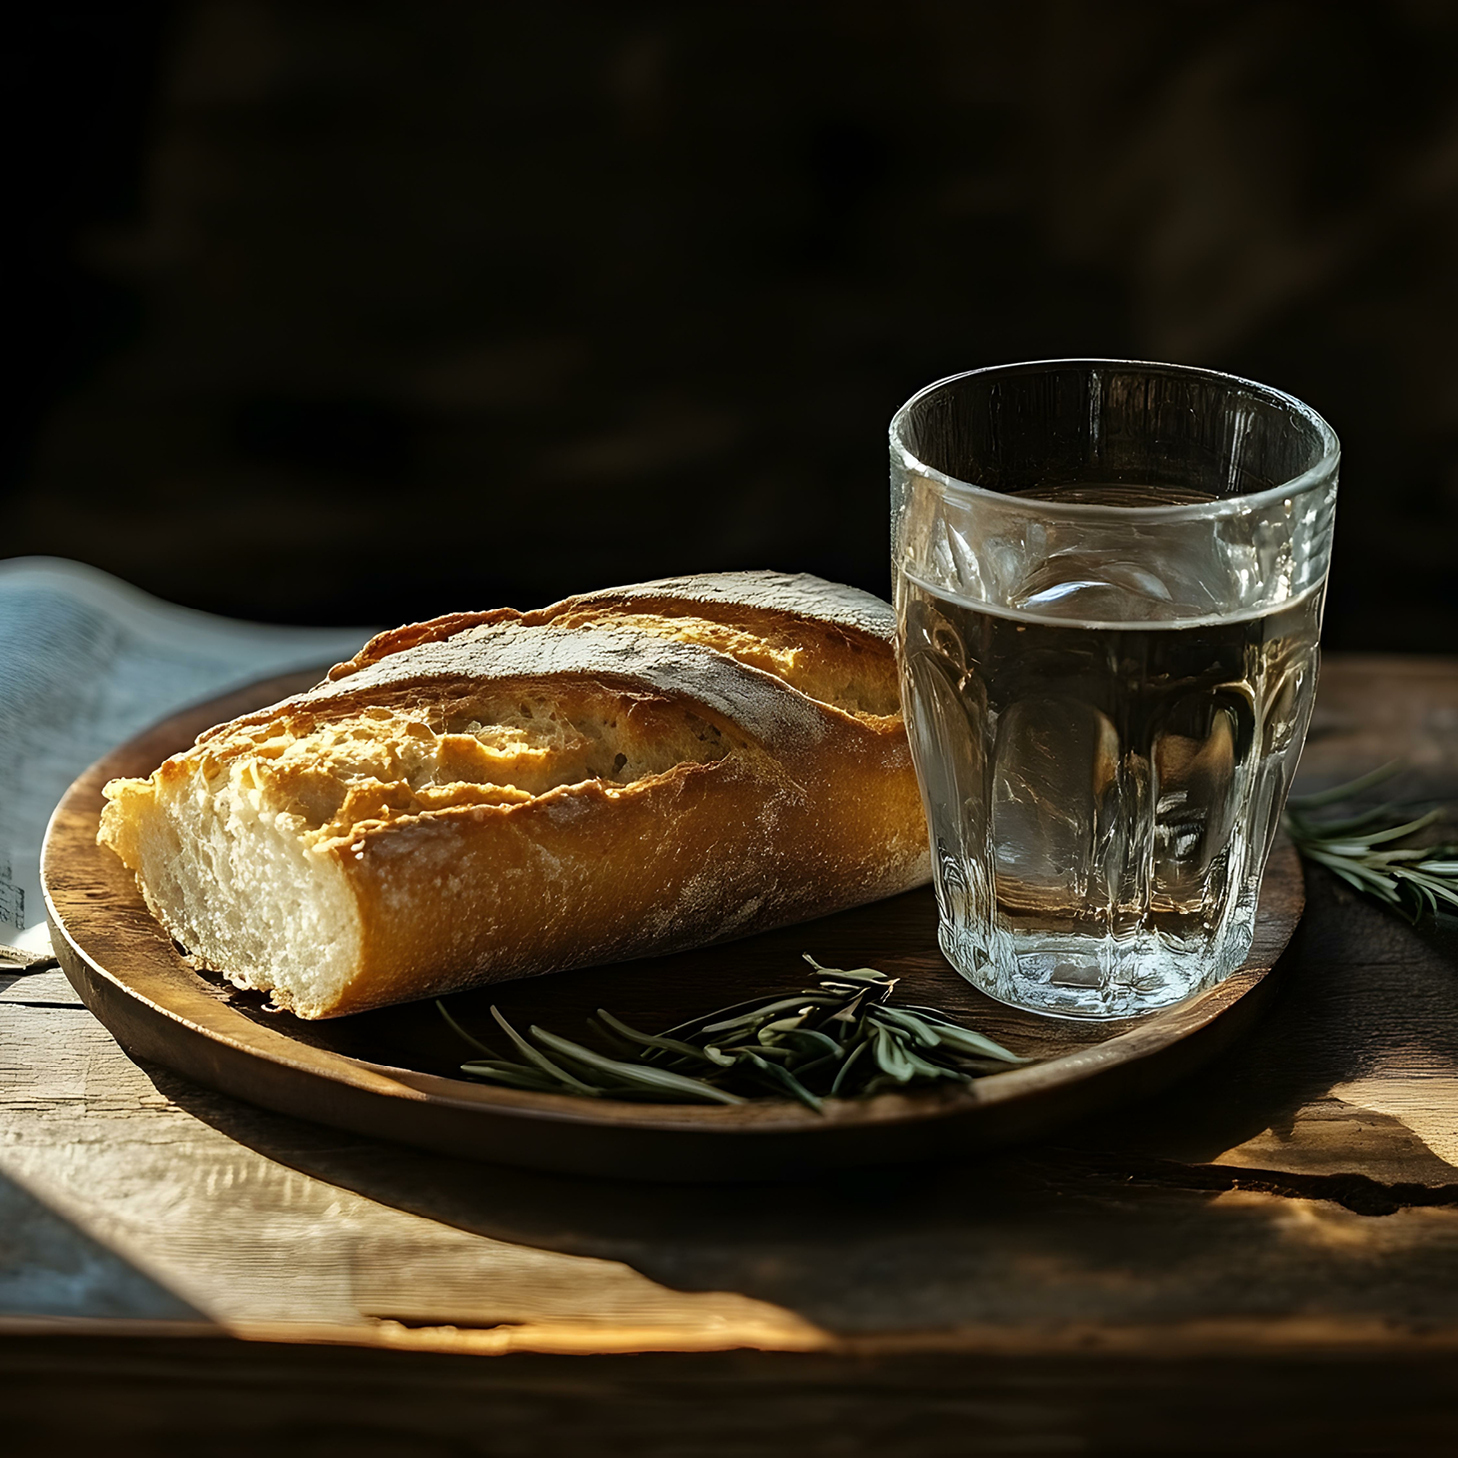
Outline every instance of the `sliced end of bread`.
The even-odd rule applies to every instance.
[[[212,758],[170,762],[148,780],[117,780],[107,786],[100,836],[135,874],[152,913],[182,946],[225,972],[235,985],[269,992],[276,1004],[306,1017],[319,1016],[336,1003],[361,963],[361,916],[335,847],[317,837],[243,759],[223,764]]]

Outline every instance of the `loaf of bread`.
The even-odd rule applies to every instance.
[[[890,609],[873,596],[806,576],[744,573],[669,579],[572,598],[540,611],[458,614],[380,634],[314,689],[210,730],[147,778],[110,782],[99,837],[133,870],[152,913],[199,962],[305,1018],[327,1017],[525,975],[673,951],[782,926],[905,890],[929,878],[926,832],[899,708]]]

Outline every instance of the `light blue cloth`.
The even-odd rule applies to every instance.
[[[39,876],[39,853],[50,812],[73,779],[107,750],[178,709],[270,675],[329,664],[351,656],[370,634],[370,629],[318,629],[245,623],[170,605],[93,568],[60,559],[33,557],[0,561],[0,942],[14,941],[16,932],[45,919]]]

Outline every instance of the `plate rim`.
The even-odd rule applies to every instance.
[[[259,1023],[209,992],[147,909],[133,880],[95,839],[104,782],[185,748],[200,730],[308,686],[318,675],[298,673],[272,677],[177,711],[109,751],[77,777],[53,811],[41,853],[41,884],[58,959],[79,995],[129,1052],[128,1043],[106,1014],[118,997],[157,1025],[244,1057],[371,1098],[448,1110],[472,1118],[580,1133],[626,1130],[645,1137],[689,1134],[715,1143],[895,1132],[961,1124],[997,1110],[1010,1112],[1050,1090],[1076,1091],[1118,1071],[1131,1072],[1214,1028],[1267,984],[1305,908],[1301,869],[1295,850],[1282,835],[1272,851],[1262,901],[1276,880],[1294,909],[1273,938],[1280,945],[1261,953],[1261,922],[1250,958],[1234,973],[1195,997],[1120,1027],[1104,1040],[1032,1064],[984,1076],[965,1086],[829,1101],[823,1115],[788,1100],[756,1100],[741,1106],[660,1105],[506,1089],[365,1059],[291,1038],[286,1032]],[[88,904],[77,914],[55,865],[59,856],[84,850],[101,876],[125,877],[134,906],[174,963],[166,972],[143,967],[139,985],[103,962],[86,934]],[[180,1000],[159,995],[169,973],[185,991]],[[248,1100],[229,1079],[223,1091]],[[199,1077],[191,1065],[176,1071]],[[211,1020],[188,1014],[207,1010]]]

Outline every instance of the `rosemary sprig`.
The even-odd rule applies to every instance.
[[[1403,913],[1413,922],[1447,908],[1458,909],[1458,843],[1421,846],[1399,845],[1442,818],[1440,809],[1406,821],[1397,805],[1387,803],[1334,820],[1312,819],[1310,812],[1343,802],[1391,778],[1403,768],[1402,762],[1392,762],[1358,779],[1313,795],[1289,798],[1283,823],[1299,853],[1307,860],[1326,867],[1348,885]]]
[[[491,1015],[524,1062],[504,1058],[462,1026],[439,1001],[437,1005],[450,1028],[485,1057],[459,1065],[470,1076],[520,1089],[658,1102],[738,1104],[757,1097],[790,1097],[819,1113],[827,1097],[861,1097],[894,1088],[945,1081],[964,1083],[998,1068],[1029,1062],[934,1008],[891,1003],[897,980],[871,968],[844,970],[823,967],[807,954],[816,986],[715,1010],[656,1035],[639,1031],[601,1008],[590,1024],[598,1038],[613,1050],[612,1056],[533,1025],[524,1036],[493,1005]]]

